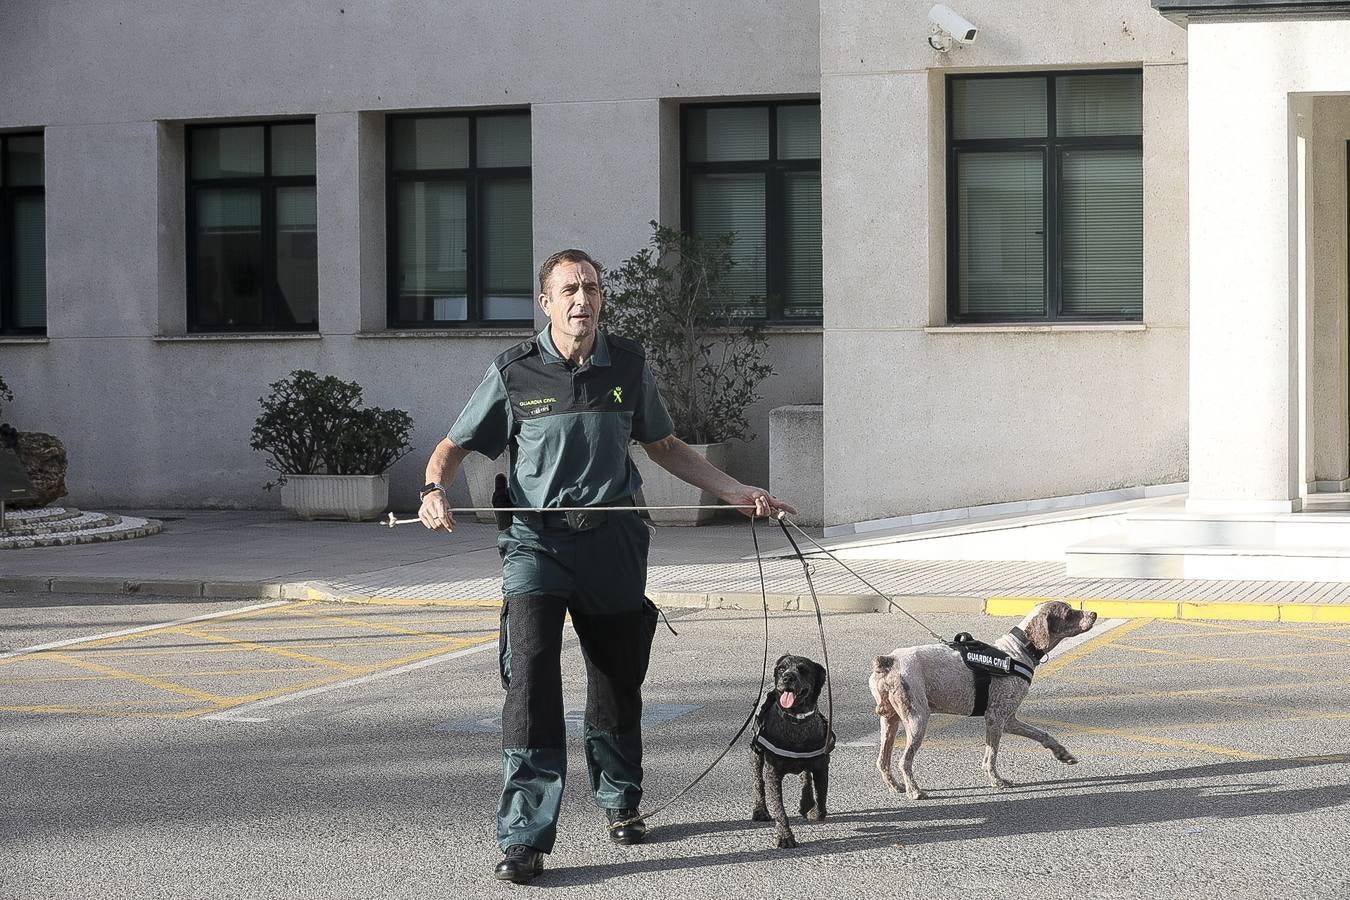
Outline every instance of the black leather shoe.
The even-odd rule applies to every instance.
[[[506,850],[504,859],[496,866],[495,877],[499,880],[522,884],[528,883],[543,871],[543,855],[538,849],[525,845],[517,844],[509,846]]]
[[[644,840],[647,830],[644,822],[640,819],[616,828],[612,827],[614,823],[634,819],[639,815],[638,810],[633,808],[606,809],[608,822],[611,826],[608,830],[609,838],[619,845],[632,845],[640,843]]]

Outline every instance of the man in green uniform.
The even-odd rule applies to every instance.
[[[497,838],[506,855],[494,872],[499,879],[525,884],[543,871],[542,857],[553,849],[566,769],[560,659],[564,615],[570,613],[586,661],[588,694],[583,745],[595,803],[606,811],[609,824],[633,821],[607,831],[618,844],[639,843],[646,829],[637,816],[642,793],[641,693],[656,623],[656,609],[644,598],[649,533],[631,505],[642,480],[627,453],[630,440],[642,443],[653,460],[680,478],[760,516],[794,508],[712,466],[676,436],[640,345],[599,329],[602,289],[596,263],[582,250],[564,250],[548,258],[539,271],[539,302],[550,323],[541,333],[498,356],[455,423],[429,459],[419,518],[429,530],[454,530],[444,491],[469,451],[493,457],[510,452],[510,500],[514,507],[587,507],[579,513],[516,513],[497,541],[503,564],[504,599],[500,635],[501,675],[507,691],[503,712],[503,787],[497,813]]]

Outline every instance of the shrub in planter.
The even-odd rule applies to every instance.
[[[731,232],[716,239],[702,239],[653,222],[649,246],[606,273],[606,316],[611,330],[642,344],[672,419],[676,435],[720,465],[725,465],[725,441],[753,439],[745,410],[760,398],[759,385],[773,374],[763,329],[756,323],[730,314],[733,304],[724,283],[734,263],[730,252],[736,238]],[[632,455],[645,482],[644,499],[662,505],[711,505],[717,498],[685,485],[651,462],[639,447]],[[657,524],[695,524],[712,519],[712,511],[652,511]]]
[[[736,237],[730,232],[717,239],[702,239],[652,222],[651,245],[606,273],[606,316],[610,330],[643,344],[679,438],[691,444],[707,444],[754,438],[744,411],[760,398],[759,385],[773,373],[763,329],[756,323],[727,314],[732,305],[724,282],[734,263],[730,251]]]
[[[405,411],[363,407],[360,384],[296,369],[287,378],[269,385],[271,395],[259,399],[262,410],[252,431],[251,448],[267,454],[267,465],[279,473],[278,479],[264,487],[287,486],[282,503],[307,518],[334,516],[355,519],[377,514],[387,503],[387,483],[380,477],[378,485],[340,486],[317,484],[306,476],[380,476],[411,449],[409,438],[414,423]],[[307,492],[327,491],[335,497],[330,510],[312,498],[301,499],[301,489]],[[362,499],[353,499],[353,491],[362,491]]]

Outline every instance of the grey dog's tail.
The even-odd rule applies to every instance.
[[[873,673],[876,674],[887,675],[895,663],[895,658],[891,656],[877,656],[874,662]]]

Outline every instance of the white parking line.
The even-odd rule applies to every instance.
[[[180,626],[186,624],[220,618],[295,602],[290,600],[279,600],[231,610],[201,615],[164,623],[135,627],[107,633],[68,639],[60,641],[18,649],[0,654],[1,660],[67,646],[150,631]]]
[[[1052,655],[1047,657],[1043,662],[1051,659],[1055,655],[1060,655],[1087,641],[1096,639],[1117,627],[1126,623],[1129,619],[1112,619],[1097,623],[1091,631],[1064,640],[1056,647]],[[876,732],[869,732],[851,741],[839,744],[840,747],[879,747],[881,740],[881,731],[879,727]]]

